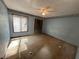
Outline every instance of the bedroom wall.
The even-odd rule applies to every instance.
[[[9,27],[8,18],[8,14],[7,9],[3,2],[0,0],[0,58],[4,57],[5,53],[7,49],[8,44],[10,39]]]
[[[60,39],[68,42],[75,45],[79,46],[79,16],[69,16],[67,17],[63,17],[53,18],[47,19],[43,21],[43,32],[55,37],[59,38]]]
[[[63,17],[59,17],[55,18],[45,19],[43,22],[43,33],[45,33],[60,39],[64,41],[68,42],[79,47],[79,16],[78,15],[76,16],[69,16],[65,17],[67,16]],[[77,52],[76,59],[79,59],[79,49],[78,47]]]

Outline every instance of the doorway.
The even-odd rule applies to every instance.
[[[42,28],[43,20],[39,19],[35,19],[34,31],[36,33],[42,33]]]

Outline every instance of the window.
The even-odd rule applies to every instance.
[[[23,16],[15,15],[13,15],[13,26],[14,32],[22,32],[27,31],[27,17]]]

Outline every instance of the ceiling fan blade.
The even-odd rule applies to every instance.
[[[52,7],[48,6],[44,8],[49,9]]]
[[[47,11],[50,12],[56,12],[54,11]]]

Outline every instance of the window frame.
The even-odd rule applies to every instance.
[[[13,33],[22,33],[30,31],[29,30],[29,17],[27,15],[20,13],[12,13],[12,23]],[[27,31],[26,31],[14,32],[14,28],[13,21],[13,15],[15,15],[25,17],[27,18]]]

